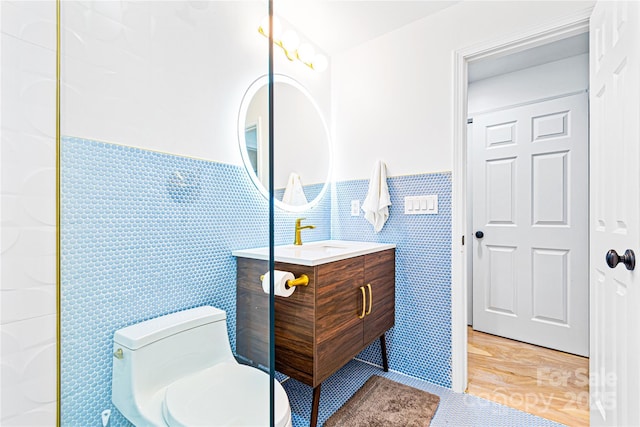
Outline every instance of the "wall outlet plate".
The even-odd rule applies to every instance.
[[[359,216],[360,214],[360,201],[358,200],[352,200],[351,203],[351,216]]]

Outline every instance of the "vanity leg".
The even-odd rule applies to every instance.
[[[382,355],[383,370],[384,372],[388,372],[389,371],[388,362],[385,333],[380,336],[381,353]]]
[[[320,397],[321,387],[320,383],[317,387],[313,388],[313,394],[312,407],[311,412],[310,427],[316,427],[318,419],[318,413]]]

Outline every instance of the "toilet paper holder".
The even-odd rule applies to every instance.
[[[288,289],[292,287],[299,286],[307,286],[309,282],[309,277],[305,274],[301,274],[300,276],[294,279],[288,280],[286,283],[286,288]],[[260,281],[264,280],[264,275],[260,275]]]

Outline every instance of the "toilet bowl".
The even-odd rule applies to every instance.
[[[253,426],[263,425],[268,418],[269,410],[269,375],[256,369],[238,364],[222,363],[199,374],[180,380],[168,387],[163,404],[163,415],[168,425],[184,427],[208,425],[207,420],[215,419],[220,421],[220,425],[242,425]],[[278,382],[275,388],[275,425],[284,427],[290,415],[287,396]],[[252,402],[251,406],[246,402]]]
[[[156,318],[118,330],[114,335],[114,351],[112,385],[112,400],[117,409],[135,426],[161,426],[180,427],[211,426],[270,426],[269,375],[261,370],[237,363],[231,351],[226,330],[226,313],[216,308],[205,306]],[[274,381],[274,424],[278,427],[291,427],[291,411],[286,393],[278,381]]]

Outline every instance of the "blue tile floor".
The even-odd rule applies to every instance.
[[[516,426],[520,427],[531,426],[559,427],[561,424],[467,394],[456,393],[448,389],[418,379],[394,372],[384,373],[381,368],[354,359],[346,365],[322,384],[318,423],[319,427],[356,392],[371,375],[379,375],[404,384],[438,395],[441,399],[438,409],[430,426],[492,426]],[[308,427],[311,407],[312,393],[311,388],[293,379],[282,382],[291,403],[293,427]]]

